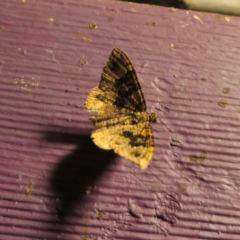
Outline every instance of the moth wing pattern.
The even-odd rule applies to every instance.
[[[141,169],[146,169],[153,157],[154,153],[154,147],[153,132],[151,127],[149,123],[144,123],[140,125],[116,125],[109,127],[105,127],[97,129],[93,131],[92,136],[94,143],[101,148],[108,150],[113,149],[115,153],[116,153],[140,166]]]
[[[143,121],[138,123],[134,123],[134,113],[138,114],[149,115],[146,112],[146,105],[143,94],[140,87],[136,73],[128,57],[118,48],[114,48],[103,70],[99,86],[92,89],[90,92],[86,102],[86,107],[88,111],[96,111],[97,115],[92,117],[91,120],[93,122],[97,129],[93,131],[91,136],[95,144],[101,148],[108,150],[113,149],[115,153],[135,163],[144,169],[149,165],[154,153],[154,147],[153,132],[151,127],[149,121]]]
[[[115,106],[114,111],[131,112],[140,111],[146,111],[146,105],[143,94],[140,87],[136,73],[130,61],[123,51],[118,48],[114,48],[109,58],[109,60],[103,70],[99,86],[93,89],[92,90],[89,95],[86,106],[88,110],[93,111],[98,111],[98,114],[106,111],[106,106]],[[102,102],[95,105],[97,101],[92,101],[93,97]]]

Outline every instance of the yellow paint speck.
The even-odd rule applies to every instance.
[[[87,42],[92,42],[92,39],[88,36],[86,37],[84,37],[83,40]]]
[[[50,23],[51,22],[54,22],[54,18],[49,18]]]
[[[29,180],[29,185],[25,188],[25,192],[26,196],[29,196],[30,195],[33,188],[33,183],[34,185],[33,180],[31,177]]]
[[[176,9],[173,7],[172,7],[168,9],[170,10],[168,11],[172,12],[176,12]]]
[[[230,89],[229,87],[225,87],[222,91],[223,94],[229,94],[231,90]]]
[[[174,48],[174,44],[172,43],[171,42],[170,47]]]
[[[228,22],[230,22],[230,18],[229,17],[225,17],[225,20]]]
[[[134,8],[129,9],[132,11],[130,12],[135,12],[133,13],[139,12]]]
[[[218,106],[222,108],[225,108],[227,105],[227,100],[226,99],[222,99],[218,102]]]
[[[26,0],[22,0],[22,3],[26,3]]]
[[[194,155],[190,155],[189,157],[190,161],[195,162],[201,162],[205,161],[208,156],[208,153],[204,151],[205,152],[201,152],[200,155],[201,156]]]
[[[92,21],[89,25],[89,28],[92,29],[96,29],[97,28],[97,24],[93,22]]]
[[[202,23],[203,25],[203,22],[198,16],[194,15],[194,19],[195,19]]]
[[[87,186],[85,189],[86,194],[89,195],[91,193],[92,189],[92,187],[91,186]]]

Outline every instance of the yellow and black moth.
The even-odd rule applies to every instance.
[[[153,157],[154,153],[154,145],[153,132],[149,122],[156,122],[158,116],[154,113],[146,113],[146,105],[143,94],[140,87],[136,73],[130,61],[123,51],[118,48],[114,48],[103,70],[99,86],[92,89],[90,92],[86,102],[86,109],[89,111],[96,111],[98,114],[90,119],[96,127],[91,136],[95,144],[101,148],[108,150],[112,149],[116,153],[140,166],[143,169],[147,168]]]

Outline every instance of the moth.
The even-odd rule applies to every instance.
[[[158,116],[154,113],[147,113],[145,100],[139,84],[137,76],[132,64],[124,52],[118,48],[114,48],[105,66],[101,75],[101,79],[98,87],[93,88],[90,92],[86,101],[86,109],[89,111],[96,111],[98,114],[90,119],[97,128],[92,132],[91,137],[96,145],[101,148],[107,150],[113,149],[112,150],[119,155],[135,163],[142,169],[146,169],[153,158],[154,152],[154,146],[153,131],[150,125],[151,122],[156,122]]]

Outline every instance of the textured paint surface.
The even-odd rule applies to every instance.
[[[240,212],[240,126],[239,81],[240,77],[239,36],[239,18],[177,10],[152,6],[111,1],[46,1],[1,1],[0,28],[0,149],[0,239],[8,240],[29,239],[153,239],[240,239]],[[148,169],[143,171],[130,162],[115,155],[111,152],[105,152],[96,147],[89,136],[94,128],[84,107],[88,92],[99,83],[100,75],[113,47],[119,47],[128,55],[136,70],[149,111],[159,115],[158,121],[153,127],[156,146],[156,153]]]

